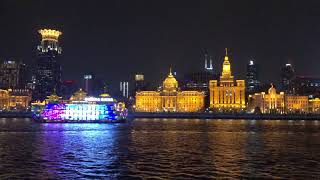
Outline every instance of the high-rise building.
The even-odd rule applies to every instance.
[[[209,56],[207,49],[205,49],[203,54],[204,60],[204,69],[198,72],[193,72],[187,73],[185,74],[182,82],[183,84],[182,88],[189,90],[195,90],[208,92],[208,85],[210,80],[218,78],[216,74],[214,74],[213,67],[212,56]]]
[[[0,64],[0,88],[6,88],[4,89],[11,88],[25,88],[26,84],[26,76],[27,78],[26,70],[26,66],[25,64],[21,62],[11,61],[4,61],[4,62]]]
[[[254,62],[254,60],[250,60],[248,64],[247,63],[246,76],[246,89],[247,93],[251,94],[257,92],[257,91],[259,87],[260,83],[258,79],[258,71],[257,66]]]
[[[85,74],[87,75],[84,75],[84,89],[87,93],[91,94],[92,92],[92,87],[93,75],[89,74]]]
[[[207,48],[204,52],[204,57],[205,65],[204,67],[205,71],[209,72],[213,72],[213,67],[212,56],[209,56],[209,54],[207,50]]]
[[[60,31],[49,29],[42,29],[38,31],[41,35],[42,39],[40,44],[37,49],[37,57],[35,67],[35,72],[36,84],[33,96],[34,100],[43,100],[55,91],[59,94],[61,86],[61,75],[62,71],[60,61],[60,57],[62,49],[61,48],[58,41],[59,37],[62,33]]]
[[[245,100],[245,80],[236,80],[236,84],[235,82],[231,72],[231,65],[229,61],[228,53],[226,47],[226,56],[225,54],[222,70],[222,74],[218,83],[218,80],[210,80],[209,84],[210,104],[210,108],[215,110],[222,111],[237,111],[242,110],[246,107]]]
[[[146,85],[145,81],[144,76],[143,74],[136,74],[134,79],[135,83],[135,89],[134,87],[135,92],[138,91],[146,90],[145,89]]]
[[[120,82],[120,90],[122,97],[129,98],[129,82],[127,81],[122,81],[124,82]]]
[[[281,70],[281,87],[282,91],[283,91],[287,94],[294,94],[293,82],[295,78],[296,74],[294,69],[292,65],[290,64],[286,64]]]

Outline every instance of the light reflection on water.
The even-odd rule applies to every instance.
[[[93,178],[97,179],[126,178],[198,179],[219,177],[248,178],[275,178],[279,177],[288,178],[320,178],[320,126],[318,121],[239,120],[148,119],[137,119],[124,124],[40,124],[34,123],[29,119],[0,119],[0,179],[9,178],[35,178],[39,179],[50,178],[56,179]]]

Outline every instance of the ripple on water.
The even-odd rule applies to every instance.
[[[241,120],[225,121],[203,120],[155,119],[151,120],[145,119],[137,119],[129,123],[116,125],[104,124],[34,124],[30,121],[16,119],[14,122],[9,119],[2,119],[0,123],[0,179],[48,179],[124,179],[197,179],[230,178],[238,179],[245,178],[258,178],[315,179],[320,178],[320,128],[319,123],[311,121],[251,121]]]

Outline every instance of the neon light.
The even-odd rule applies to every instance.
[[[100,98],[92,97],[88,97],[84,99],[85,101],[90,102],[95,102],[93,101],[100,102],[113,102],[113,98],[108,97],[110,98]]]
[[[115,120],[119,118],[122,118],[123,115],[126,115],[126,112],[119,112],[115,110],[115,108],[114,104],[47,104],[44,110],[42,111],[41,116],[43,119],[50,120],[75,120],[73,121],[82,120]]]

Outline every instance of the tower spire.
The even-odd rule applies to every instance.
[[[172,75],[172,69],[170,65],[169,74],[170,75]]]
[[[205,69],[207,69],[207,54],[205,54]]]
[[[226,61],[230,60],[228,58],[228,50],[229,49],[225,48],[225,56],[224,60]]]

